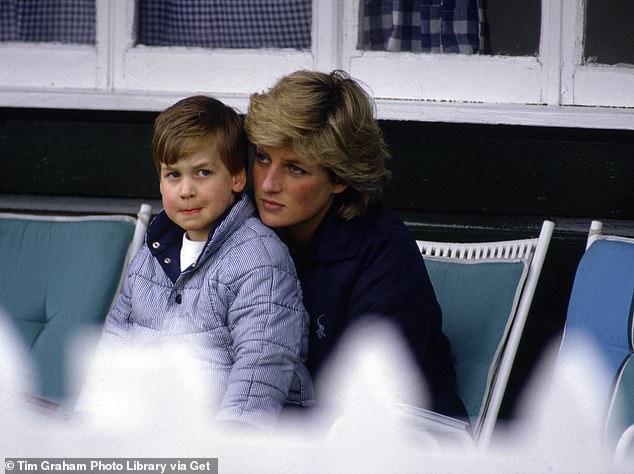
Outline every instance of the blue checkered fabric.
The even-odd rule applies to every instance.
[[[483,17],[482,0],[364,0],[362,19],[363,23],[362,42],[359,49],[392,51],[397,52],[404,51],[434,53],[448,53],[475,54],[481,51],[484,44],[483,31]]]
[[[138,44],[154,46],[187,46],[213,48],[279,48],[310,49],[311,43],[312,0],[208,0],[203,2],[195,0],[139,0]]]
[[[96,15],[95,0],[0,0],[0,41],[47,42],[55,42],[79,44],[95,44],[95,33]]]

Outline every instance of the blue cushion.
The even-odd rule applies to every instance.
[[[634,244],[618,240],[600,239],[593,243],[581,258],[575,277],[568,308],[565,330],[567,336],[580,335],[590,338],[600,348],[610,375],[615,376],[631,353],[633,348],[632,317],[634,310]],[[607,386],[597,388],[607,401],[612,388]],[[573,338],[564,337],[561,353],[567,350],[567,341]]]
[[[510,326],[510,317],[514,314],[526,273],[526,263],[521,260],[496,261],[478,260],[456,260],[434,257],[425,257],[425,263],[443,315],[443,331],[450,340],[456,372],[457,389],[472,422],[480,416],[485,404],[484,397],[493,375],[498,357]]]
[[[9,315],[30,351],[36,369],[35,396],[61,403],[68,394],[67,359],[70,341],[79,331],[102,324],[118,286],[126,253],[134,231],[134,220],[69,220],[56,221],[13,218],[0,218],[0,255],[2,262],[0,269],[0,305]]]

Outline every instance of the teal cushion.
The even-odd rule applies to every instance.
[[[36,396],[60,402],[68,395],[67,357],[73,337],[81,331],[102,324],[118,286],[126,253],[134,231],[134,220],[87,220],[57,221],[10,218],[0,218],[0,254],[3,263],[0,267],[0,306],[9,314],[32,356],[37,380],[33,381]]]
[[[510,326],[510,317],[514,314],[526,273],[526,263],[521,260],[496,261],[480,260],[454,260],[438,257],[423,257],[443,315],[443,331],[450,340],[455,367],[457,389],[472,422],[478,419],[485,405],[484,398],[497,364],[498,357]]]

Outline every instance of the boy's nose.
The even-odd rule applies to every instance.
[[[191,197],[195,194],[195,190],[193,185],[189,179],[186,178],[181,181],[180,192],[180,196],[185,199]]]

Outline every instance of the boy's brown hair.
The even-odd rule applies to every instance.
[[[156,169],[160,173],[161,163],[170,165],[185,157],[207,146],[212,148],[216,151],[227,168],[232,175],[237,173],[242,169],[246,169],[248,157],[247,141],[242,118],[234,109],[211,97],[201,95],[197,95],[180,100],[160,113],[155,120],[152,144],[153,159]]]

